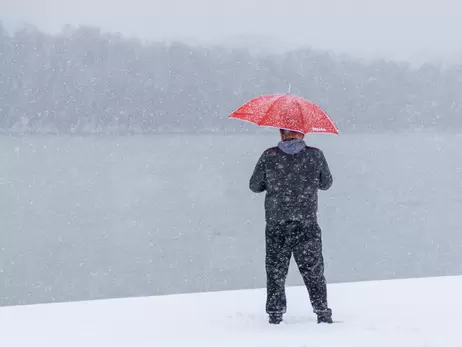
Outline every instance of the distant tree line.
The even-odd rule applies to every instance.
[[[261,94],[286,92],[290,83],[293,92],[317,103],[327,111],[343,132],[361,132],[450,130],[462,128],[462,65],[446,67],[430,63],[415,69],[406,63],[381,60],[368,62],[330,53],[308,49],[302,49],[281,54],[251,54],[247,49],[229,49],[222,47],[191,46],[181,43],[144,43],[92,27],[67,27],[54,36],[29,27],[9,34],[0,24],[0,131],[5,132],[109,133],[197,132],[204,131],[254,131],[256,127],[225,118],[235,109],[248,100]]]

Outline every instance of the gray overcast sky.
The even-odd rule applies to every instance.
[[[264,44],[284,49],[305,45],[326,49],[331,49],[365,57],[383,56],[388,58],[407,59],[418,62],[424,59],[439,59],[462,62],[462,0],[456,0],[235,0],[231,1],[209,0],[0,0],[0,18],[5,19],[9,22],[26,21],[48,31],[57,31],[65,24],[92,24],[100,26],[107,30],[116,31],[146,39],[180,38],[198,40],[206,42],[230,41],[241,35],[261,38]]]

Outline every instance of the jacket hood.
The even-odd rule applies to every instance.
[[[298,153],[306,147],[306,144],[304,140],[298,139],[291,139],[293,140],[280,141],[278,145],[279,148],[284,152],[291,155],[294,155]]]

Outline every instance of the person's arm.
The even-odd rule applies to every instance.
[[[255,193],[260,193],[266,190],[266,185],[265,162],[265,154],[263,153],[256,165],[252,175],[250,179],[249,186],[250,190],[254,192]]]
[[[322,151],[320,150],[319,149],[320,168],[319,185],[319,189],[322,190],[327,190],[332,186],[333,182],[333,178],[329,168],[328,164]]]

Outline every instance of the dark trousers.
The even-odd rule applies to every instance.
[[[278,223],[272,222],[268,223],[266,227],[266,261],[267,283],[267,298],[266,309],[267,313],[285,313],[287,306],[285,290],[285,284],[288,272],[291,255],[293,255],[309,294],[312,307],[314,312],[321,312],[328,309],[327,300],[327,293],[326,282],[324,274],[324,263],[322,251],[322,245],[321,230],[316,220],[304,222],[292,221]]]

